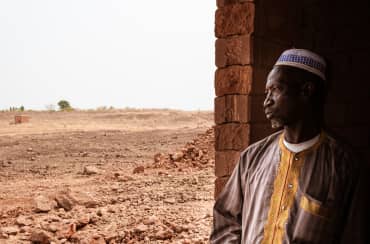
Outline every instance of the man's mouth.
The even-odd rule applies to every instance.
[[[273,116],[273,112],[271,111],[265,111],[266,118],[269,119]]]

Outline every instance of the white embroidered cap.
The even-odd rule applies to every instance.
[[[308,50],[304,49],[290,49],[283,52],[275,64],[276,65],[283,65],[290,66],[302,69],[315,74],[322,78],[324,80],[326,80],[325,74],[326,64],[325,60],[320,56]]]

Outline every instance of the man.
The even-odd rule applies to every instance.
[[[323,107],[327,86],[325,74],[326,63],[322,57],[308,50],[298,49],[289,49],[282,54],[268,76],[266,86],[266,97],[263,105],[266,116],[271,122],[272,128],[282,128],[282,130],[250,146],[241,153],[240,159],[223,191],[219,196],[214,207],[214,225],[211,237],[211,243],[275,244],[284,243],[349,243],[348,235],[359,235],[348,230],[352,216],[353,201],[359,173],[359,166],[350,149],[327,133],[323,128]],[[366,243],[358,238],[357,243]]]

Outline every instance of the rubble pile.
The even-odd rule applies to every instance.
[[[168,169],[173,168],[178,168],[180,169],[188,167],[202,168],[206,167],[213,166],[214,162],[214,131],[212,127],[205,132],[206,133],[198,134],[195,139],[189,142],[179,151],[165,154],[163,153],[158,153],[154,155],[154,162],[152,165],[153,168],[164,168]]]
[[[211,215],[207,214],[198,219],[192,217],[180,218],[171,215],[164,209],[160,210],[155,214],[145,214],[146,209],[153,209],[157,198],[165,205],[172,205],[176,203],[184,203],[190,200],[203,200],[198,196],[191,196],[190,190],[180,199],[171,198],[159,199],[157,195],[144,200],[142,204],[147,207],[142,209],[138,208],[141,196],[135,196],[124,193],[125,197],[118,196],[107,202],[100,201],[98,205],[96,200],[81,192],[75,192],[68,189],[56,193],[52,196],[39,195],[34,198],[34,205],[33,212],[20,214],[14,219],[11,224],[0,228],[0,243],[36,243],[42,244],[73,243],[89,244],[144,243],[171,243],[176,239],[183,244],[197,243],[201,244],[207,242],[207,238],[198,238],[199,231],[207,231],[206,223],[210,221]],[[184,182],[195,186],[198,182]],[[138,209],[133,212],[127,211],[134,208]],[[113,187],[110,191],[117,192]],[[120,222],[119,216],[123,217]]]
[[[208,243],[212,219],[214,179],[214,136],[213,129],[208,129],[190,141],[171,134],[171,140],[176,140],[176,144],[167,140],[168,134],[163,141],[168,143],[163,151],[171,151],[167,145],[181,145],[185,143],[184,147],[171,153],[157,153],[152,164],[152,154],[159,151],[152,149],[143,159],[137,160],[147,149],[142,148],[142,142],[131,144],[132,148],[119,151],[112,151],[111,161],[106,160],[101,164],[101,157],[95,158],[93,152],[87,152],[83,149],[58,153],[62,156],[59,164],[42,164],[45,156],[40,148],[34,145],[19,149],[22,161],[32,162],[31,175],[33,180],[40,180],[40,184],[36,184],[26,189],[31,189],[24,199],[20,198],[13,199],[14,207],[9,204],[8,195],[0,191],[0,243],[70,244],[75,243],[87,244],[142,243],[163,243],[199,244]],[[23,168],[18,176],[26,178],[11,189],[15,191],[22,190],[26,181],[30,179]],[[0,162],[0,167],[10,167],[15,165],[13,157],[9,157]],[[77,155],[72,164],[65,163],[70,155]],[[64,181],[59,180],[62,174],[66,174]],[[126,153],[131,153],[131,158],[127,161]],[[152,143],[152,136],[148,139],[147,145]],[[61,170],[52,172],[58,167],[65,167]],[[194,138],[195,131],[192,134],[188,138]],[[41,174],[44,169],[49,172]],[[31,156],[36,160],[28,160]],[[23,157],[25,150],[27,157]]]

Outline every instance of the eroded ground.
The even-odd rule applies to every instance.
[[[15,114],[7,112],[0,113],[0,243],[102,243],[207,243],[211,227],[214,175],[213,170],[214,160],[212,124],[214,115],[210,112],[188,112],[168,110],[111,110],[113,111],[37,112],[24,113],[31,117],[30,122],[16,125],[12,123]]]

